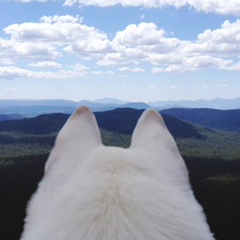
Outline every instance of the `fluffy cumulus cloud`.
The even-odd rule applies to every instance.
[[[100,65],[116,65],[118,64],[127,66],[132,65],[137,65],[144,62],[148,62],[152,64],[168,64],[168,61],[173,62],[180,61],[179,56],[175,54],[188,43],[180,40],[176,38],[169,38],[165,37],[165,31],[162,29],[158,29],[154,23],[147,23],[143,22],[137,25],[133,24],[129,25],[122,31],[117,32],[115,36],[111,42],[112,49],[113,51],[104,55],[102,59],[97,63]],[[168,56],[173,55],[171,58]]]
[[[235,22],[225,21],[219,29],[212,30],[208,29],[199,34],[194,41],[190,41],[182,40],[175,37],[169,37],[166,33],[164,29],[159,28],[153,23],[142,22],[138,24],[131,24],[121,31],[116,32],[111,39],[105,33],[94,27],[85,25],[81,17],[68,15],[62,16],[57,15],[53,16],[44,16],[37,22],[28,22],[20,24],[15,24],[7,26],[4,30],[7,38],[0,38],[0,77],[10,79],[19,77],[24,78],[41,78],[58,79],[80,77],[90,74],[99,74],[97,71],[94,73],[81,64],[66,67],[57,62],[64,62],[64,59],[72,55],[81,63],[90,62],[96,65],[107,67],[101,73],[105,73],[113,67],[120,72],[134,72],[141,73],[147,70],[144,65],[148,65],[153,73],[172,72],[184,72],[193,71],[210,68],[233,71],[240,71],[240,65],[239,59],[240,49],[240,20],[236,20]],[[28,69],[24,69],[18,64],[24,60],[28,65]],[[35,71],[38,69],[42,71]]]
[[[39,50],[40,52],[47,49],[51,50],[53,57],[56,55],[56,51],[60,52],[60,48],[67,53],[84,54],[84,52],[96,53],[104,51],[109,48],[109,42],[105,33],[103,33],[93,27],[85,26],[87,25],[82,24],[82,18],[67,15],[63,16],[56,15],[54,16],[45,16],[41,18],[39,23],[31,23],[14,24],[9,26],[4,29],[5,33],[11,35],[11,42],[8,42],[14,50],[18,53],[18,50],[15,44],[21,43],[21,50],[29,52]]]
[[[157,8],[161,8],[167,6],[173,6],[177,8],[184,7],[184,6],[195,9],[198,11],[209,13],[215,13],[225,15],[233,15],[240,16],[239,8],[240,9],[240,0],[230,0],[226,1],[222,0],[147,0],[149,1],[143,0],[135,0],[131,1],[127,0],[73,0],[61,0],[64,6],[73,6],[77,5],[82,6],[90,6],[107,7],[119,5],[126,7],[134,7]],[[25,3],[36,2],[41,2],[56,1],[58,0],[7,0],[10,1],[16,1]]]
[[[137,25],[133,24],[128,26],[123,31],[117,32],[111,43],[112,47],[115,51],[105,54],[98,64],[106,66],[109,65],[124,65],[129,68],[129,65],[135,66],[145,62],[152,64],[154,66],[152,70],[154,73],[167,72],[180,72],[195,71],[201,69],[212,67],[217,69],[230,70],[238,70],[239,63],[237,62],[240,51],[240,21],[238,20],[235,22],[231,23],[227,21],[222,25],[220,29],[212,30],[207,30],[200,34],[195,41],[186,41],[171,37],[167,37],[163,29],[158,29],[154,23],[141,23]],[[119,69],[124,69],[123,67]]]
[[[222,25],[220,29],[212,30],[208,29],[206,30],[202,33],[198,35],[198,37],[197,41],[188,46],[189,50],[190,51],[195,52],[199,51],[201,52],[212,53],[212,52],[220,54],[221,53],[226,54],[226,53],[230,54],[239,55],[240,51],[240,20],[237,20],[234,22],[225,21]]]
[[[35,42],[29,39],[24,41],[20,41],[13,38],[9,40],[4,39],[0,37],[0,55],[1,59],[6,59],[4,62],[8,59],[10,59],[12,63],[14,60],[25,59],[47,59],[51,58],[53,59],[59,56],[60,56],[59,53],[54,45],[50,44],[46,44],[39,42]]]
[[[68,6],[72,6],[77,4],[83,6],[93,6],[106,7],[118,5],[121,5],[125,7],[136,7],[157,8],[161,8],[167,6],[173,6],[178,8],[186,6],[196,9],[198,11],[202,11],[208,13],[215,13],[225,15],[240,15],[239,8],[240,10],[240,1],[238,0],[220,1],[222,0],[164,0],[136,0],[132,1],[126,0],[107,0],[109,1],[101,0],[65,0],[64,5]]]
[[[0,64],[4,65],[0,68],[0,77],[10,79],[18,77],[33,78],[41,78],[58,79],[78,77],[83,76],[82,71],[76,70],[76,66],[68,70],[61,69],[59,72],[33,71],[12,66],[13,64],[17,66],[20,61],[29,61],[29,66],[36,68],[45,68],[58,69],[63,68],[61,64],[57,63],[57,59],[63,58],[67,55],[74,55],[84,60],[98,59],[99,55],[100,55],[107,51],[110,51],[110,42],[107,38],[106,34],[101,32],[93,27],[90,27],[82,23],[82,18],[68,15],[62,16],[56,15],[54,16],[45,16],[41,18],[39,22],[28,22],[20,24],[14,24],[7,26],[4,30],[5,34],[11,37],[4,38],[0,38]]]
[[[131,46],[141,45],[150,46],[156,44],[158,41],[158,39],[161,39],[165,33],[166,32],[162,29],[158,30],[156,25],[153,23],[147,23],[143,22],[138,25],[132,24],[127,26],[125,30],[117,32],[115,37],[113,41],[114,42],[118,45]]]

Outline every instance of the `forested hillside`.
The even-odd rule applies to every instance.
[[[167,114],[183,120],[191,122],[198,123],[206,127],[223,130],[226,131],[233,131],[240,132],[240,109],[230,110],[221,110],[209,109],[203,108],[203,109],[171,108],[173,109],[169,109],[161,111],[163,114]]]
[[[205,128],[203,126],[183,121],[168,115],[162,115],[168,128],[176,140],[183,155],[187,156],[215,158],[229,160],[237,159],[240,155],[240,150],[239,146],[240,138],[240,134],[221,131]],[[35,152],[45,153],[49,151],[53,145],[56,134],[64,124],[69,116],[65,114],[51,114],[49,115],[43,115],[33,118],[0,122],[0,147],[4,153],[3,152],[2,157],[16,152],[20,148],[24,149],[20,153],[21,155],[30,154],[31,151]],[[125,109],[117,109],[105,112],[96,112],[95,114],[99,125],[102,130],[103,140],[106,145],[128,146],[130,142],[130,136],[132,133],[137,121],[143,110],[135,110],[127,108]],[[120,140],[120,135],[124,140]],[[9,151],[6,149],[12,149]]]
[[[218,240],[240,240],[240,172],[240,134],[232,132],[221,131],[207,128],[197,124],[184,121],[168,115],[163,115],[166,124],[176,140],[180,150],[185,160],[190,173],[190,178],[195,194],[197,198],[203,206],[212,230]],[[49,152],[53,146],[56,135],[69,116],[64,114],[52,114],[48,115],[43,115],[33,118],[0,122],[0,182],[1,186],[0,193],[0,222],[2,231],[0,239],[19,239],[19,235],[22,230],[23,221],[27,201],[36,188],[38,183],[42,176],[45,162]],[[117,146],[128,147],[130,143],[131,135],[137,121],[142,112],[142,110],[124,109],[116,109],[111,111],[95,113],[98,122],[100,127],[104,144]]]
[[[20,119],[24,118],[24,116],[17,114],[0,114],[0,121],[4,121],[13,120]]]

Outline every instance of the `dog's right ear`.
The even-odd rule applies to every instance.
[[[157,153],[160,151],[160,147],[164,147],[164,148],[168,149],[170,146],[174,148],[176,145],[174,140],[168,130],[161,115],[155,110],[151,109],[147,109],[149,110],[145,110],[138,121],[133,133],[131,145],[132,148],[136,148],[148,150]]]
[[[156,161],[156,165],[164,172],[169,172],[168,176],[171,178],[178,179],[179,183],[183,179],[184,184],[188,184],[188,174],[186,166],[179,152],[178,148],[174,139],[171,134],[168,130],[161,115],[156,111],[152,109],[148,109],[142,114],[135,128],[132,136],[131,149],[136,149],[141,150],[148,153],[149,158],[147,162],[150,162],[150,158]]]
[[[62,164],[68,167],[70,166],[75,167],[80,163],[96,148],[101,144],[101,138],[100,133],[95,116],[88,107],[83,106],[76,110],[76,112],[70,117],[61,130],[58,135],[55,144],[55,146],[52,151],[45,167],[46,172],[53,165],[58,164]]]

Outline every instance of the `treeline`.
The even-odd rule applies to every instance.
[[[19,134],[12,132],[13,133],[3,132],[1,133],[0,134],[0,144],[32,144],[36,143],[41,144],[47,145],[45,144],[53,145],[54,142],[57,134],[39,135],[35,135]]]
[[[30,197],[35,191],[39,182],[43,175],[43,171],[47,155],[45,154],[43,155],[11,158],[7,159],[0,159],[1,163],[0,170],[0,227],[0,239],[13,240],[19,240],[20,235],[23,227],[23,223],[25,216],[26,205]]]
[[[240,158],[235,161],[225,161],[217,159],[211,159],[189,158],[184,157],[189,170],[191,183],[196,197],[202,205],[207,216],[208,221],[212,231],[215,235],[216,239],[221,240],[240,240],[240,228],[239,230],[240,222]]]

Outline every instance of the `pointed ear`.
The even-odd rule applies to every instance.
[[[165,125],[164,121],[161,115],[157,111],[150,109],[144,112],[140,118],[135,129],[133,133],[132,140],[130,148],[139,150],[143,150],[147,155],[147,162],[155,161],[156,165],[156,169],[160,168],[162,172],[168,172],[169,179],[171,178],[178,179],[179,183],[182,183],[182,186],[188,186],[188,172],[185,163],[180,154],[177,146],[175,141]]]
[[[88,107],[84,106],[83,106],[79,108],[75,111],[75,112],[68,120],[59,133],[57,138],[56,141],[57,144],[65,144],[63,143],[71,144],[75,142],[81,143],[89,146],[89,145],[93,147],[98,146],[101,141],[100,133],[96,119],[94,115]]]
[[[131,147],[136,148],[141,148],[148,149],[156,147],[156,148],[160,146],[159,145],[164,143],[164,142],[169,140],[170,136],[169,137],[170,134],[167,129],[165,125],[164,121],[161,115],[156,111],[152,109],[148,109],[143,113],[138,121],[133,133],[131,145]]]
[[[47,171],[50,166],[51,165],[60,158],[63,158],[65,155],[66,160],[70,165],[70,161],[78,163],[89,155],[91,151],[98,147],[101,143],[101,138],[99,129],[94,115],[88,107],[83,106],[76,110],[76,111],[67,121],[59,133],[56,140],[55,145],[51,153],[46,165],[45,170]]]

